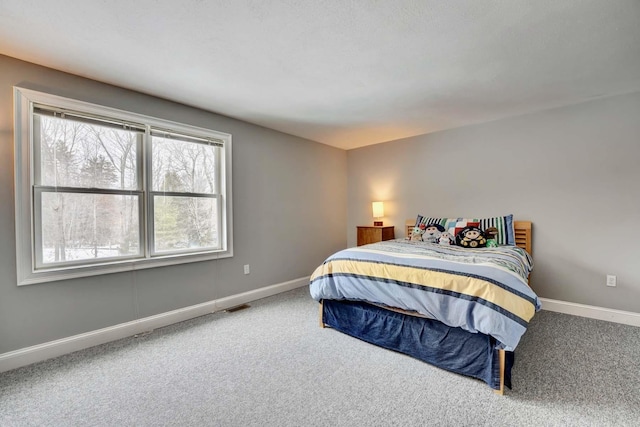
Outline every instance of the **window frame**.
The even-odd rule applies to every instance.
[[[14,154],[16,255],[17,277],[17,286],[127,271],[233,257],[232,220],[232,135],[222,132],[68,98],[15,86],[14,91],[14,128],[15,150]],[[142,244],[140,256],[121,258],[105,258],[98,262],[72,261],[51,266],[36,266],[36,245],[42,238],[36,234],[36,219],[41,213],[35,208],[36,194],[42,195],[42,189],[36,188],[35,172],[39,170],[34,164],[37,151],[34,147],[34,105],[43,105],[84,114],[132,123],[144,127],[138,163],[143,169],[136,172],[143,181],[138,183],[138,189],[130,192],[140,195],[139,239]],[[194,250],[166,252],[154,252],[153,247],[153,211],[151,198],[158,192],[152,189],[150,160],[151,136],[154,129],[215,141],[219,146],[219,155],[216,159],[217,166],[218,192],[215,196],[217,206],[219,249]],[[90,194],[109,194],[110,190],[91,191]]]

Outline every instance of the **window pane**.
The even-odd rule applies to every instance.
[[[216,157],[218,153],[218,147],[201,143],[189,142],[153,136],[152,141],[152,178],[154,191],[181,192],[212,194],[217,193],[216,172]]]
[[[137,190],[137,169],[136,158],[138,141],[141,141],[141,134],[137,132],[54,117],[36,115],[36,126],[39,122],[39,131],[34,134],[40,138],[36,144],[40,151],[40,184],[47,186],[60,186],[90,188],[119,189]]]
[[[154,197],[154,226],[155,252],[178,251],[188,249],[210,249],[219,247],[219,242],[217,226],[218,222],[217,207],[217,198],[189,197],[174,197],[158,195]]]
[[[41,200],[42,256],[42,264],[117,257],[128,257],[140,254],[139,241],[138,195],[87,194],[43,192]]]

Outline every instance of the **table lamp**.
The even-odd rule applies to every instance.
[[[375,220],[384,217],[384,206],[383,202],[379,201],[376,202],[372,202],[372,208],[374,220],[374,226],[383,226],[383,222],[381,221],[377,221]]]

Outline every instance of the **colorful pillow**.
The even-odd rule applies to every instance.
[[[476,226],[483,231],[491,227],[495,227],[498,231],[495,240],[498,245],[515,245],[515,236],[513,220],[513,214],[504,216],[484,218],[449,218],[427,217],[418,214],[416,221],[416,226],[432,224],[438,224],[443,226],[452,236],[456,237],[456,232],[467,226]]]
[[[458,219],[455,223],[455,225],[451,227],[452,222],[449,223],[450,227],[449,228],[450,233],[455,237],[464,229],[470,227],[480,228],[480,221],[467,219]]]

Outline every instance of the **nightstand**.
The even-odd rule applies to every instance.
[[[394,226],[357,226],[357,246],[389,240],[395,239],[394,232]]]

